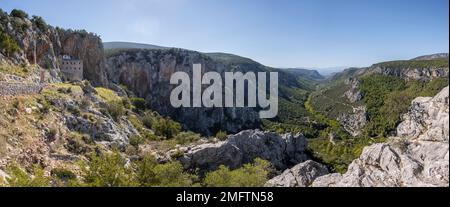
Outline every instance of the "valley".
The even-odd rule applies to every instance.
[[[122,42],[103,43],[98,35],[81,30],[68,30],[48,25],[42,18],[32,17],[21,11],[8,14],[0,10],[0,30],[1,34],[0,63],[0,186],[57,186],[122,187],[126,186],[159,187],[251,187],[274,186],[294,187],[381,186],[448,186],[448,54],[429,55],[407,60],[378,63],[366,68],[350,68],[326,79],[316,71],[297,68],[286,69],[269,67],[247,58],[225,53],[204,53],[192,50]],[[243,107],[175,108],[170,103],[171,92],[178,86],[171,84],[171,75],[178,72],[195,75],[194,64],[202,64],[201,72],[215,72],[223,76],[227,73],[278,73],[279,92],[278,116],[269,119],[261,118],[256,109]],[[63,54],[83,60],[83,81],[64,82],[60,69]]]

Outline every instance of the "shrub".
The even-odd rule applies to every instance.
[[[140,147],[138,146],[144,143],[144,139],[140,136],[136,135],[134,135],[130,137],[129,140],[130,145],[138,149]]]
[[[0,38],[0,49],[2,49],[5,53],[6,56],[9,56],[20,51],[20,48],[17,42],[7,34],[5,33],[1,33]]]
[[[349,165],[356,159],[360,156],[364,148],[365,147],[375,143],[383,143],[386,139],[382,137],[378,138],[360,137],[348,139],[339,140],[334,144],[330,142],[329,138],[323,137],[324,138],[310,139],[308,142],[308,150],[312,152],[315,159],[323,162],[330,166],[336,171],[340,173],[345,173]]]
[[[31,21],[35,24],[38,29],[44,32],[47,30],[48,30],[48,26],[44,19],[43,18],[39,16],[34,16],[33,14]]]
[[[179,162],[172,162],[164,164],[157,164],[154,158],[150,156],[146,156],[143,160],[137,163],[137,174],[136,172],[137,179],[141,186],[146,187],[189,187],[193,185],[194,180],[198,178],[194,175],[184,172],[183,167]]]
[[[121,101],[109,101],[107,104],[107,111],[110,116],[115,120],[117,121],[120,117],[124,115],[125,113],[124,107]]]
[[[130,100],[133,105],[136,109],[140,111],[144,111],[146,108],[146,104],[147,104],[145,99],[141,98],[131,98]]]
[[[90,162],[81,164],[82,177],[83,177],[85,185],[93,187],[121,187],[136,186],[137,184],[134,180],[133,172],[131,168],[126,166],[126,161],[117,151],[111,154],[95,155],[90,155]]]
[[[231,170],[224,166],[220,166],[218,170],[208,173],[207,174],[204,180],[205,185],[209,187],[262,187],[267,181],[269,175],[273,170],[269,162],[261,159],[255,159],[254,163],[245,165],[241,168],[235,170]]]
[[[198,134],[191,132],[181,132],[173,138],[175,139],[175,140],[177,144],[183,145],[195,142],[201,139],[201,136]]]
[[[85,97],[83,97],[80,102],[80,108],[84,110],[88,110],[89,109],[91,105],[91,100],[90,102],[89,98]]]
[[[142,119],[142,121],[143,125],[149,129],[153,128],[152,127],[152,125],[154,118],[151,114],[146,114]]]
[[[22,19],[27,18],[29,17],[27,13],[25,11],[18,9],[13,9],[10,14],[13,17],[21,18]]]
[[[128,98],[124,98],[122,99],[122,103],[124,107],[124,108],[128,109],[132,109],[130,101]]]
[[[90,152],[90,147],[86,145],[87,140],[89,143],[90,137],[87,136],[89,135],[83,135],[79,133],[75,132],[71,132],[69,135],[67,142],[65,145],[65,148],[70,152],[77,154],[84,154]]]
[[[181,125],[178,123],[171,120],[167,118],[164,118],[160,117],[162,118],[157,118],[154,122],[153,120],[152,127],[155,131],[156,135],[160,136],[164,136],[166,139],[170,139],[179,134],[181,130]]]
[[[223,141],[227,140],[228,136],[226,132],[222,131],[219,131],[216,135],[215,137],[220,140]]]
[[[6,179],[9,186],[12,187],[49,187],[50,185],[50,179],[44,176],[44,170],[40,167],[36,165],[33,168],[33,176],[28,175],[27,172],[22,169],[16,164],[11,164],[13,165],[8,166],[7,171],[10,177]]]
[[[67,169],[63,168],[55,168],[51,170],[51,175],[56,178],[63,181],[75,180],[77,177],[73,172]]]

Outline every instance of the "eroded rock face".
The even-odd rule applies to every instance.
[[[422,141],[431,141],[448,142],[449,138],[449,104],[448,87],[433,98],[425,97],[420,97],[415,99],[408,113],[403,116],[403,122],[398,126],[397,131],[398,136],[413,139],[415,138]]]
[[[448,77],[449,73],[449,68],[407,68],[403,69],[388,67],[379,66],[375,66],[369,69],[370,74],[371,73],[377,73],[385,75],[398,77],[407,80],[412,80],[429,81],[436,78],[444,77]]]
[[[390,142],[383,144],[376,144],[369,147],[365,148],[361,156],[350,165],[348,172],[341,176],[337,174],[329,175],[319,178],[314,182],[313,186],[320,187],[327,186],[336,187],[355,186],[359,187],[386,186],[449,186],[449,136],[448,132],[449,108],[449,87],[447,87],[433,98],[418,98],[414,100],[411,108],[408,113],[404,116],[404,120],[397,129],[399,137],[391,138]]]
[[[292,168],[285,171],[280,175],[270,180],[266,183],[266,187],[309,187],[316,178],[325,175],[329,173],[328,169],[325,166],[314,161],[309,160],[303,163],[297,165]]]
[[[307,149],[307,141],[305,137],[301,135],[286,134],[281,136],[275,133],[268,133],[257,130],[247,130],[235,135],[230,136],[228,140],[214,144],[206,144],[200,145],[186,151],[183,157],[179,159],[186,168],[194,169],[198,168],[202,170],[212,170],[217,169],[220,165],[224,165],[233,169],[239,168],[244,164],[252,162],[257,158],[261,158],[269,161],[278,169],[284,170],[291,166],[308,160]]]
[[[171,91],[178,85],[170,85],[170,79],[173,73],[180,71],[185,72],[192,77],[193,69],[193,64],[202,64],[202,73],[213,71],[223,74],[227,70],[233,69],[225,65],[212,60],[212,59],[198,52],[179,49],[169,49],[167,50],[133,50],[127,51],[108,57],[107,63],[108,67],[108,75],[113,83],[125,85],[138,96],[145,98],[149,103],[150,108],[165,116],[169,116],[174,119],[183,124],[184,128],[207,135],[213,135],[220,130],[225,130],[231,133],[237,133],[242,130],[258,128],[260,124],[259,114],[254,108],[175,108],[171,106],[170,99]],[[260,65],[255,65],[254,70],[263,70]],[[208,86],[204,85],[204,89]]]
[[[99,36],[85,31],[78,31],[66,30],[49,26],[45,28],[39,27],[28,19],[13,17],[6,15],[0,25],[8,35],[14,39],[18,44],[20,51],[11,55],[7,58],[9,62],[15,65],[25,64],[26,65],[35,63],[43,68],[50,69],[50,73],[54,79],[58,79],[59,63],[60,56],[65,55],[69,55],[83,60],[84,68],[84,78],[89,79],[95,86],[105,86],[109,83],[106,76],[105,59],[102,42]],[[5,56],[0,59],[6,59]],[[16,25],[24,25],[19,27]]]
[[[362,133],[362,129],[364,128],[367,123],[367,113],[366,108],[365,106],[362,106],[358,107],[354,107],[352,112],[350,113],[343,114],[336,119],[341,123],[345,130],[353,136],[355,137],[360,135]]]
[[[348,85],[350,85],[350,89],[344,93],[344,95],[351,103],[355,103],[362,100],[363,99],[363,95],[361,91],[359,90],[360,82],[358,79],[355,78],[351,78],[347,80],[344,82]]]

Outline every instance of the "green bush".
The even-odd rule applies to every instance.
[[[130,137],[129,140],[130,145],[138,149],[140,147],[138,146],[144,143],[144,139],[140,136],[136,135],[134,135]]]
[[[136,177],[141,186],[146,187],[189,187],[194,185],[194,182],[197,178],[197,176],[184,172],[183,166],[178,162],[172,162],[164,164],[158,164],[153,157],[147,156],[141,161],[137,163]]]
[[[50,185],[50,179],[44,176],[44,170],[40,167],[36,165],[34,166],[33,171],[33,176],[28,175],[26,171],[25,171],[16,164],[13,164],[9,166],[8,165],[7,172],[10,177],[6,179],[9,187],[49,187]]]
[[[145,99],[141,98],[131,98],[130,100],[134,107],[139,111],[145,111],[146,109],[146,104],[147,104]]]
[[[47,30],[48,30],[48,26],[44,19],[43,18],[39,16],[34,16],[33,14],[31,21],[35,24],[38,29],[44,32]]]
[[[7,34],[5,33],[1,33],[0,38],[0,49],[1,51],[2,49],[6,56],[9,56],[20,51],[20,48],[17,42]]]
[[[226,132],[222,131],[221,131],[217,132],[217,133],[215,137],[220,140],[223,141],[227,140],[228,136]]]
[[[273,170],[269,162],[261,159],[255,159],[254,163],[245,165],[241,168],[235,170],[231,170],[224,166],[220,166],[218,170],[208,173],[207,174],[204,180],[205,185],[209,187],[263,187],[267,181],[269,175]]]
[[[142,117],[142,121],[143,125],[149,129],[152,129],[152,124],[154,120],[154,117],[149,113],[148,113]]]
[[[83,154],[88,153],[92,150],[91,149],[87,144],[88,142],[89,144],[92,139],[87,135],[81,134],[77,132],[70,132],[67,139],[67,143],[65,144],[65,148],[70,152],[77,154]]]
[[[117,151],[111,154],[95,155],[90,155],[90,162],[81,164],[81,168],[83,175],[84,185],[92,187],[121,187],[136,186],[137,184],[134,179],[133,171],[131,167],[125,167],[126,161]]]
[[[118,121],[120,117],[124,115],[125,114],[125,110],[122,102],[120,101],[109,101],[107,104],[107,111],[110,116],[115,120]]]
[[[177,144],[182,145],[193,143],[200,140],[201,138],[201,136],[200,135],[193,132],[181,132],[175,136],[174,139],[175,140]]]
[[[18,9],[13,9],[10,14],[10,16],[20,18],[22,19],[27,18],[29,17],[27,13],[25,11]]]
[[[175,122],[168,118],[165,118],[161,117],[155,119],[152,124],[152,127],[156,134],[156,135],[165,137],[166,139],[170,139],[179,134],[181,130],[181,126],[179,123]]]
[[[59,180],[67,181],[71,180],[75,180],[77,178],[75,174],[71,171],[67,169],[63,168],[55,168],[51,170],[51,175]]]

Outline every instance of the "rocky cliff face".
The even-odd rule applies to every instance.
[[[404,121],[398,127],[398,137],[392,138],[388,143],[382,144],[376,144],[369,147],[365,148],[360,158],[354,161],[349,167],[348,172],[343,175],[337,174],[326,175],[315,180],[313,186],[321,187],[326,186],[338,187],[341,186],[356,186],[360,187],[385,186],[449,186],[449,130],[448,126],[449,120],[449,87],[447,87],[433,98],[418,98],[414,100],[411,108],[408,113],[404,116]]]
[[[105,58],[101,39],[97,35],[83,31],[66,30],[48,25],[39,24],[26,18],[14,17],[2,12],[0,23],[0,31],[6,34],[14,40],[18,45],[20,50],[13,54],[10,54],[9,57],[3,56],[16,65],[23,64],[27,65],[36,63],[43,68],[50,69],[54,78],[58,77],[59,62],[58,59],[64,54],[84,60],[84,77],[89,80],[95,85],[108,85],[105,69]]]
[[[448,67],[444,68],[445,67],[439,68],[407,68],[399,70],[400,69],[393,67],[379,66],[375,66],[369,70],[369,73],[377,73],[385,75],[399,77],[408,80],[413,80],[428,81],[436,78],[443,77],[448,77],[449,71]]]
[[[157,111],[163,115],[168,116],[184,124],[184,128],[209,135],[215,134],[218,130],[225,130],[231,133],[236,133],[242,130],[258,128],[260,124],[259,114],[254,108],[175,108],[170,105],[170,94],[175,85],[170,85],[170,79],[172,74],[179,71],[187,72],[192,78],[193,64],[202,64],[202,73],[214,71],[222,74],[227,71],[240,71],[245,72],[249,71],[260,72],[267,71],[264,66],[257,64],[253,64],[232,65],[213,60],[211,57],[198,52],[179,49],[166,49],[164,50],[131,50],[123,51],[110,55],[107,60],[108,76],[113,83],[125,85],[138,96],[145,98],[149,103],[150,108]]]
[[[358,136],[362,133],[362,129],[366,126],[367,122],[367,111],[365,106],[361,106],[357,107],[353,107],[353,111],[340,115],[337,119],[347,132],[354,137]]]
[[[179,159],[186,168],[192,169],[211,170],[217,169],[220,165],[224,165],[233,169],[239,168],[244,164],[252,162],[257,158],[261,158],[269,161],[278,169],[283,170],[291,166],[305,161],[309,159],[307,152],[307,141],[305,137],[301,135],[293,135],[291,134],[279,135],[275,133],[268,133],[256,130],[247,130],[232,136],[226,141],[213,144],[205,144],[184,150],[184,156]]]

